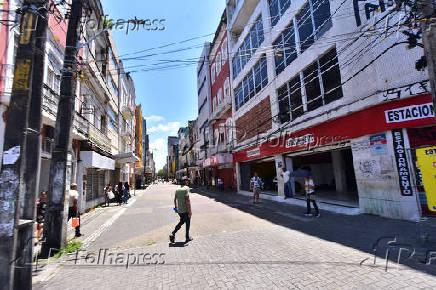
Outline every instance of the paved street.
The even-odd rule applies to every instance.
[[[425,228],[433,239],[426,244],[418,244],[417,239],[417,228],[415,224],[366,215],[346,216],[323,212],[320,219],[302,217],[303,208],[265,200],[257,205],[250,204],[247,197],[225,193],[207,193],[200,191],[191,195],[193,210],[191,233],[195,240],[184,246],[184,226],[177,236],[175,245],[169,245],[167,237],[179,219],[172,209],[172,202],[175,185],[152,185],[146,191],[138,191],[136,196],[128,206],[98,209],[93,213],[94,217],[83,224],[84,241],[88,246],[81,255],[93,253],[94,261],[85,259],[73,260],[74,254],[48,280],[35,285],[35,289],[201,289],[210,288],[215,289],[228,288],[245,289],[250,288],[273,289],[283,288],[310,289],[318,288],[331,289],[390,289],[411,288],[434,289],[436,282],[436,261],[431,265],[424,265],[426,250],[431,250],[430,245],[435,245],[436,230],[430,227]],[[405,252],[399,266],[391,260],[385,272],[384,249],[382,242],[378,248],[377,263],[373,265],[372,244],[382,236],[396,236],[399,243],[410,244],[417,252],[408,260]],[[106,258],[104,263],[96,256],[104,251],[120,256],[120,260]],[[391,259],[396,260],[398,250],[392,249]],[[126,266],[126,259],[131,264]]]

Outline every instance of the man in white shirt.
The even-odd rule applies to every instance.
[[[71,218],[76,217],[80,218],[80,216],[78,204],[78,199],[79,195],[77,191],[77,184],[73,183],[70,188],[71,188],[69,192],[69,207],[68,220]],[[80,221],[78,226],[75,229],[75,237],[79,237],[83,235],[80,232]]]
[[[315,210],[315,215],[313,216],[319,217],[320,217],[320,215],[318,207],[315,200],[315,186],[312,177],[306,175],[305,180],[305,188],[306,194],[307,210],[305,216],[312,216],[310,203],[312,202],[313,206]]]
[[[250,183],[250,189],[253,190],[253,203],[258,203],[259,201],[260,193],[262,186],[263,188],[263,183],[261,179],[258,175],[256,171],[254,174],[254,177],[251,178]]]
[[[290,172],[284,167],[283,166],[281,176],[283,177],[284,183],[284,199],[290,198],[293,197],[292,190],[290,182]]]

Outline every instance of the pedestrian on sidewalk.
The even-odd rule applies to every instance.
[[[183,224],[186,224],[185,244],[193,240],[192,239],[189,234],[190,224],[192,213],[190,200],[189,195],[190,191],[189,184],[189,180],[187,177],[183,177],[184,185],[176,190],[174,200],[175,212],[179,214],[180,220],[176,226],[174,230],[169,237],[171,243],[175,243],[175,235],[180,228],[181,228]]]
[[[37,202],[37,215],[36,219],[37,221],[37,225],[36,242],[40,241],[43,235],[44,220],[46,212],[47,205],[46,200],[47,202],[47,195],[45,191],[41,191],[40,197]]]
[[[117,198],[119,206],[123,203],[123,199],[124,187],[122,182],[119,182],[119,183],[117,187]]]
[[[111,201],[113,201],[115,197],[112,191],[112,187],[109,183],[105,188],[105,206],[109,206]]]
[[[284,199],[290,198],[294,196],[292,192],[292,190],[290,180],[290,172],[285,168],[287,167],[283,167],[282,170],[281,175],[283,179],[284,183]]]
[[[77,185],[78,184],[74,183],[70,185],[69,198],[69,209],[68,220],[72,218],[80,218],[80,214],[78,204],[78,199],[79,195],[77,191]],[[80,232],[80,221],[79,224],[75,229],[75,237],[79,237],[83,235]]]
[[[311,207],[310,203],[312,202],[313,206],[315,210],[315,215],[316,217],[320,217],[319,209],[316,203],[315,196],[315,185],[313,180],[311,176],[306,176],[305,179],[305,190],[306,194],[307,210],[305,216],[313,216],[311,213]]]
[[[257,172],[255,172],[253,177],[251,178],[250,183],[250,190],[254,191],[253,192],[253,203],[258,203],[261,191],[262,186],[263,188],[263,183],[262,179],[258,176]]]
[[[128,182],[125,182],[124,187],[123,197],[123,201],[126,205],[128,201],[128,200],[130,197],[130,187]]]

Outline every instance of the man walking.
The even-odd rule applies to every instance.
[[[79,195],[77,191],[77,184],[73,183],[70,188],[71,188],[69,192],[69,209],[68,220],[71,218],[80,218],[80,215],[78,205],[78,199]],[[75,237],[79,237],[83,235],[80,232],[80,221],[79,224],[75,229]]]
[[[172,233],[169,237],[171,243],[175,243],[175,235],[180,228],[181,228],[183,224],[186,224],[186,235],[185,244],[193,240],[189,235],[190,224],[190,220],[192,215],[190,200],[189,195],[190,190],[189,185],[189,180],[186,176],[182,178],[184,185],[175,191],[174,204],[175,210],[178,214],[180,218],[179,222]]]
[[[258,203],[259,201],[259,199],[261,188],[263,185],[263,183],[261,179],[258,175],[256,171],[254,174],[254,177],[251,178],[250,185],[250,189],[253,190],[253,203]]]
[[[292,190],[290,182],[290,173],[284,166],[282,169],[281,176],[283,177],[284,183],[284,199],[290,198],[293,197]]]
[[[305,188],[306,194],[307,210],[305,216],[312,216],[310,203],[312,202],[313,206],[315,210],[315,215],[316,217],[320,217],[320,215],[318,207],[315,200],[315,187],[314,182],[311,176],[306,176],[305,179]]]

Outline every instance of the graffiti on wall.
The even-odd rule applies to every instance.
[[[430,92],[430,86],[429,82],[425,80],[426,81],[422,81],[406,85],[406,86],[396,88],[388,89],[384,92],[383,93],[380,97],[381,101],[387,101],[392,100],[399,99],[402,97],[417,95],[428,93]]]

